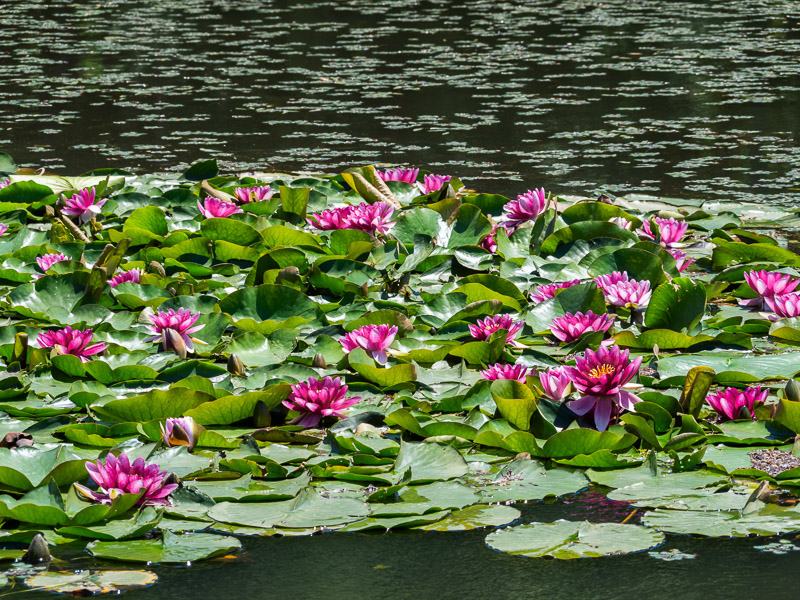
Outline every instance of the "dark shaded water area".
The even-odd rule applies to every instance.
[[[7,0],[0,5],[0,146],[23,165],[72,174],[105,166],[127,167],[139,173],[175,170],[200,157],[218,156],[226,169],[339,171],[343,167],[375,162],[411,164],[461,176],[472,187],[512,194],[540,185],[563,194],[644,193],[683,197],[800,203],[800,6],[795,0],[723,1],[604,0],[600,1],[380,0],[276,1],[234,0]]]

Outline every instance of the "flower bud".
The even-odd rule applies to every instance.
[[[47,543],[41,533],[37,533],[33,538],[26,553],[22,556],[22,561],[28,564],[34,565],[51,561],[52,557],[51,557]]]
[[[785,387],[785,394],[788,400],[795,402],[800,401],[800,382],[794,379],[790,379],[787,383]]]
[[[253,416],[254,426],[257,428],[262,428],[269,427],[271,421],[271,417],[269,409],[263,401],[258,401],[254,407]]]
[[[230,354],[227,364],[227,368],[228,372],[234,375],[242,377],[246,376],[246,372],[245,367],[242,362],[240,358],[235,354]]]
[[[321,353],[317,353],[314,357],[312,364],[313,367],[323,369],[327,368],[327,363],[325,359]]]
[[[200,433],[200,428],[192,417],[182,417],[180,418],[167,418],[164,424],[160,424],[160,429],[163,443],[168,447],[185,446],[191,451],[196,444]]]

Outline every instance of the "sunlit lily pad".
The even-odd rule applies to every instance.
[[[207,559],[237,551],[241,548],[241,543],[235,538],[205,533],[175,534],[165,531],[161,539],[147,539],[124,541],[93,541],[86,547],[94,557],[122,561],[156,563],[184,563]]]
[[[93,571],[86,570],[77,572],[65,571],[45,572],[26,577],[23,581],[26,586],[36,590],[80,596],[105,593],[117,593],[141,587],[150,586],[158,580],[158,576],[153,572],[136,570],[115,570]]]

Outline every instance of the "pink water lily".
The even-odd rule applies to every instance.
[[[123,271],[115,275],[109,280],[109,284],[112,288],[118,286],[119,284],[129,282],[139,284],[141,277],[144,273],[142,269],[135,268],[125,271]]]
[[[667,248],[667,250],[673,257],[676,261],[677,269],[681,273],[690,265],[694,262],[694,258],[688,256],[686,252],[679,250],[680,249]]]
[[[393,168],[382,171],[375,169],[375,173],[384,181],[394,181],[414,184],[418,177],[419,169],[415,168]]]
[[[522,328],[524,323],[513,319],[510,315],[506,314],[501,315],[493,315],[477,321],[477,324],[472,324],[468,325],[469,331],[474,338],[481,341],[489,339],[493,333],[501,329],[508,330],[507,338],[507,342],[513,343],[516,336]]]
[[[350,228],[349,215],[352,210],[351,206],[324,210],[319,213],[312,214],[307,220],[311,226],[319,230],[337,230]]]
[[[564,365],[539,372],[539,377],[545,396],[554,401],[559,401],[568,395],[571,384],[571,378]]]
[[[629,282],[629,277],[627,272],[614,271],[613,273],[598,276],[593,279],[602,292],[606,287],[614,285],[621,282]]]
[[[106,456],[105,463],[98,460],[96,463],[89,462],[85,464],[88,473],[98,486],[97,492],[76,482],[74,485],[78,493],[87,499],[104,504],[110,504],[118,496],[131,493],[136,494],[143,493],[137,504],[145,506],[163,504],[169,504],[168,496],[178,488],[178,484],[166,484],[167,471],[161,471],[159,465],[146,463],[144,459],[140,457],[131,462],[126,454],[122,453],[117,457],[110,453]]]
[[[61,253],[49,253],[36,258],[36,261],[41,270],[46,273],[49,268],[55,263],[70,260],[67,256]]]
[[[0,189],[2,189],[10,185],[11,183],[10,179],[3,179],[5,180],[0,180]]]
[[[181,339],[187,352],[194,352],[194,343],[205,344],[189,335],[202,329],[204,325],[194,325],[201,314],[194,314],[188,309],[182,307],[177,310],[171,309],[164,311],[158,311],[148,317],[153,325],[148,327],[155,335],[146,339],[145,341],[161,341],[164,349],[171,348],[178,350],[175,345],[170,332]]]
[[[612,326],[614,317],[608,314],[597,315],[590,311],[585,312],[587,313],[578,312],[574,314],[567,312],[564,316],[553,319],[550,329],[553,335],[562,342],[570,343],[576,340],[587,331],[591,331],[595,332],[600,331],[605,332]]]
[[[344,417],[342,411],[357,403],[362,398],[359,396],[347,397],[348,386],[342,384],[340,377],[332,378],[328,376],[320,380],[310,377],[307,382],[291,385],[291,392],[287,399],[282,404],[291,410],[297,411],[301,414],[290,422],[306,428],[317,426],[324,416]]]
[[[643,281],[639,282],[634,279],[627,281],[621,281],[615,284],[605,286],[602,290],[605,296],[606,300],[610,305],[634,309],[646,306],[649,302],[652,294],[649,281]]]
[[[104,198],[96,201],[96,195],[95,188],[81,190],[65,201],[65,206],[60,209],[62,213],[72,217],[78,217],[79,223],[86,223],[99,214],[107,199]]]
[[[386,364],[388,359],[386,351],[393,342],[398,331],[398,327],[385,324],[376,325],[372,324],[368,324],[360,327],[348,333],[340,339],[340,343],[344,351],[348,353],[356,348],[361,348],[365,350],[380,364]]]
[[[772,297],[768,297],[764,299],[770,310],[776,314],[768,317],[772,321],[784,318],[792,318],[800,316],[800,294],[796,293],[790,293]]]
[[[37,336],[38,343],[43,348],[55,348],[57,354],[62,355],[70,354],[79,357],[82,362],[87,362],[91,359],[87,357],[100,353],[108,347],[107,343],[100,342],[92,344],[93,330],[91,329],[84,330],[72,329],[70,326],[63,329],[54,331],[45,331]]]
[[[205,198],[203,205],[198,198],[197,205],[202,215],[206,218],[224,218],[234,214],[244,212],[241,208],[234,203],[224,201],[215,197],[210,196]]]
[[[265,186],[242,187],[234,189],[234,195],[240,203],[246,203],[269,200],[273,196],[274,192],[269,185]]]
[[[622,410],[632,410],[634,405],[642,400],[623,388],[637,373],[642,361],[641,356],[630,362],[628,350],[620,350],[618,346],[599,347],[596,353],[587,348],[582,357],[578,358],[574,367],[570,366],[565,367],[573,385],[582,394],[581,398],[568,402],[568,408],[581,417],[593,411],[594,422],[598,431],[605,431],[612,417],[617,415]]]
[[[547,204],[547,197],[544,188],[541,188],[533,190],[529,190],[523,194],[518,195],[517,199],[509,202],[504,206],[504,211],[511,225],[516,226],[526,221],[535,221],[540,214],[544,211]]]
[[[367,232],[373,235],[385,235],[395,225],[390,220],[395,209],[387,202],[379,202],[372,204],[365,202],[355,206],[348,206],[325,210],[320,213],[313,214],[307,219],[310,225],[319,230],[355,229]]]
[[[9,226],[5,224],[0,223],[0,236],[2,236],[7,230]]]
[[[512,365],[496,363],[481,371],[481,373],[486,380],[515,380],[525,384],[528,367],[521,365]]]
[[[430,174],[424,176],[423,182],[417,184],[418,187],[422,194],[425,195],[441,190],[445,184],[451,180],[451,175],[442,175]]]
[[[497,245],[495,237],[497,231],[501,229],[506,232],[507,235],[510,236],[512,232],[504,225],[493,225],[492,228],[491,233],[485,236],[480,242],[480,246],[486,250],[491,253],[495,253],[497,250]]]
[[[744,279],[751,289],[756,292],[759,298],[741,300],[740,304],[746,306],[766,306],[766,300],[773,297],[788,294],[794,291],[800,283],[800,279],[794,278],[790,275],[773,271],[759,270],[761,271],[749,271],[744,273]]]
[[[650,221],[644,221],[642,227],[636,232],[641,238],[655,242],[656,236],[653,225],[657,225],[658,231],[660,235],[660,245],[666,248],[674,247],[678,244],[685,234],[688,228],[688,223],[671,218],[667,219],[655,217]]]
[[[722,420],[734,420],[739,418],[741,413],[746,413],[747,418],[757,420],[754,410],[765,402],[769,393],[769,389],[758,386],[749,387],[742,390],[730,387],[716,393],[707,396],[706,400]]]
[[[164,445],[168,447],[185,446],[191,451],[196,444],[200,433],[200,427],[191,416],[176,418],[167,418],[164,423],[159,425]]]
[[[624,229],[628,230],[632,230],[633,223],[622,216],[618,216],[609,219],[609,222],[615,224]]]
[[[581,283],[581,279],[576,279],[570,281],[558,283],[541,285],[535,288],[531,293],[531,301],[535,303],[539,303],[551,298],[554,298],[557,292],[563,289],[577,285]]]

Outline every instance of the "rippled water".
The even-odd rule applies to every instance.
[[[70,173],[106,166],[128,167],[138,172],[173,170],[200,157],[219,156],[230,169],[334,170],[367,162],[410,163],[460,175],[470,186],[512,193],[539,184],[563,193],[640,192],[687,197],[800,202],[800,5],[795,1],[703,1],[623,0],[581,1],[330,0],[326,1],[185,0],[137,1],[11,0],[0,10],[0,145],[22,164]]]

